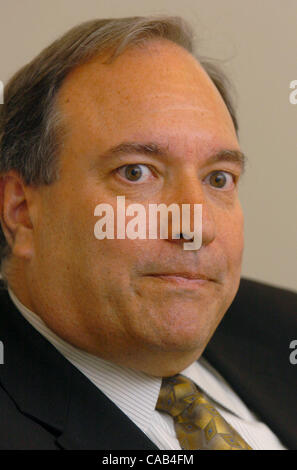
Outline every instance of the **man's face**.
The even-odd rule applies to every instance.
[[[31,261],[31,289],[34,309],[60,336],[81,348],[107,359],[157,375],[174,373],[198,358],[233,299],[239,285],[243,244],[243,218],[236,185],[241,172],[240,162],[222,158],[217,161],[210,158],[223,150],[240,150],[231,118],[221,97],[200,65],[184,50],[170,42],[154,40],[144,49],[130,48],[110,65],[103,65],[98,58],[72,71],[63,84],[58,97],[59,107],[64,116],[67,130],[60,156],[60,178],[55,184],[38,188],[39,208],[34,231],[34,255]],[[101,203],[111,204],[115,214],[118,195],[125,196],[126,204],[141,203],[146,209],[150,203],[203,204],[203,241],[200,250],[187,251],[183,249],[184,240],[162,239],[95,239],[94,226],[99,217],[94,217],[94,208]],[[162,154],[137,152],[108,152],[112,148],[127,142],[155,145],[162,149]],[[204,281],[186,279],[206,277]],[[141,165],[135,168],[126,165]]]

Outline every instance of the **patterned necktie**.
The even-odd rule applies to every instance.
[[[182,448],[188,450],[253,450],[233,428],[224,419],[205,396],[191,380],[179,374],[172,377],[163,378],[162,385],[156,408],[157,410],[166,412],[173,417],[176,434]]]

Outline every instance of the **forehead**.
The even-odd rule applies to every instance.
[[[145,138],[153,131],[160,134],[161,139],[163,134],[165,139],[175,140],[176,132],[184,129],[193,134],[199,129],[199,140],[204,132],[208,133],[211,129],[213,139],[218,132],[230,135],[230,140],[235,138],[233,123],[225,104],[216,88],[204,70],[194,57],[181,47],[167,40],[154,40],[141,47],[131,46],[113,62],[109,64],[103,64],[104,57],[95,57],[87,63],[77,67],[67,76],[58,94],[58,103],[66,120],[66,125],[73,137],[79,137],[79,146],[84,139],[87,147],[86,139],[101,144],[108,141],[108,145],[116,145],[119,140]]]
[[[107,55],[96,56],[85,64],[76,67],[68,74],[60,92],[65,97],[71,95],[79,86],[81,92],[86,91],[85,87],[88,83],[88,91],[103,99],[109,100],[113,92],[119,92],[120,98],[125,98],[133,86],[133,95],[137,98],[139,92],[154,91],[157,87],[169,92],[173,88],[182,87],[182,92],[187,83],[187,91],[192,88],[192,92],[204,85],[207,77],[201,66],[191,54],[173,42],[165,40],[152,40],[141,46],[132,46],[127,49],[111,63],[103,63]]]
[[[109,64],[101,63],[105,59],[97,56],[87,63],[77,67],[66,77],[59,93],[59,102],[67,112],[77,108],[84,109],[88,104],[88,109],[98,106],[103,111],[116,114],[120,111],[124,112],[129,106],[138,107],[134,111],[140,110],[140,112],[153,110],[155,106],[161,101],[163,107],[172,106],[183,109],[192,107],[204,111],[212,109],[228,114],[222,98],[204,70],[195,58],[183,48],[167,40],[154,40],[140,48],[135,46],[128,49],[113,62]]]

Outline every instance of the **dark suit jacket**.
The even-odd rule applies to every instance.
[[[0,365],[0,449],[102,449],[106,450],[123,449],[156,449],[155,445],[118,408],[69,362],[25,320],[12,303],[6,290],[0,290],[0,339],[4,345],[4,364]],[[226,379],[251,410],[255,411],[289,449],[297,449],[297,366],[292,365],[289,360],[290,351],[289,345],[292,340],[297,338],[297,297],[295,293],[247,280],[242,280],[237,296],[206,349],[204,356]]]

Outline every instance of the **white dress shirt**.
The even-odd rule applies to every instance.
[[[150,376],[138,371],[122,367],[81,350],[66,342],[49,329],[40,317],[30,310],[19,301],[10,288],[8,288],[9,295],[17,308],[29,323],[55,347],[62,355],[78,369],[140,428],[157,447],[162,450],[181,450],[180,445],[176,437],[172,417],[155,409],[161,385],[162,378]],[[255,450],[285,450],[285,448],[273,432],[250,411],[227,383],[204,358],[200,358],[180,373],[189,378],[199,386],[215,404],[217,409],[229,424],[234,427],[250,446]]]

